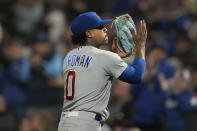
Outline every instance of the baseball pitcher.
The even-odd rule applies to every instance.
[[[109,111],[107,107],[110,95],[111,85],[111,80],[114,78],[130,83],[140,83],[143,78],[146,63],[145,62],[145,46],[147,35],[146,24],[144,20],[140,22],[138,31],[131,29],[133,40],[136,45],[136,49],[135,58],[133,62],[132,67],[124,62],[117,53],[99,49],[100,46],[108,43],[107,29],[103,26],[113,20],[111,19],[103,20],[94,12],[87,12],[76,17],[71,26],[71,29],[73,34],[72,38],[72,42],[78,46],[78,47],[70,51],[65,58],[63,63],[64,86],[65,92],[64,99],[63,108],[59,124],[58,131],[102,131],[102,125],[106,120],[109,116]]]

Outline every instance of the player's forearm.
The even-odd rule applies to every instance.
[[[145,45],[143,46],[136,46],[136,53],[135,58],[141,58],[145,60]]]
[[[124,82],[133,83],[140,83],[142,80],[143,79],[146,66],[146,61],[145,63],[144,59],[140,58],[136,58],[134,61],[132,66],[128,65],[126,69],[124,71],[120,76],[118,79],[124,81]]]

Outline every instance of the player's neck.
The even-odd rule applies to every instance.
[[[99,48],[101,45],[97,43],[93,40],[92,39],[88,39],[87,42],[86,44],[85,42],[85,46],[93,46],[97,48]]]
[[[92,46],[98,48],[101,46],[99,45],[87,44],[83,45],[86,46]]]

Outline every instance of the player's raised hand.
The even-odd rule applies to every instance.
[[[138,28],[137,29],[136,33],[133,28],[132,30],[131,28],[132,37],[133,35],[133,40],[136,45],[136,53],[135,57],[137,58],[141,58],[145,59],[145,48],[147,36],[147,31],[146,24],[145,20],[141,20]]]
[[[133,35],[133,40],[136,45],[136,47],[142,47],[140,48],[145,47],[147,36],[147,31],[146,24],[145,20],[140,20],[139,28],[138,26],[136,33],[134,29],[131,29],[132,37]]]

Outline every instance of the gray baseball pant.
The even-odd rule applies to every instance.
[[[58,131],[102,131],[102,129],[101,122],[97,120],[95,120],[95,118],[96,114],[91,112],[79,111],[73,111],[71,112],[62,112],[58,128]]]

